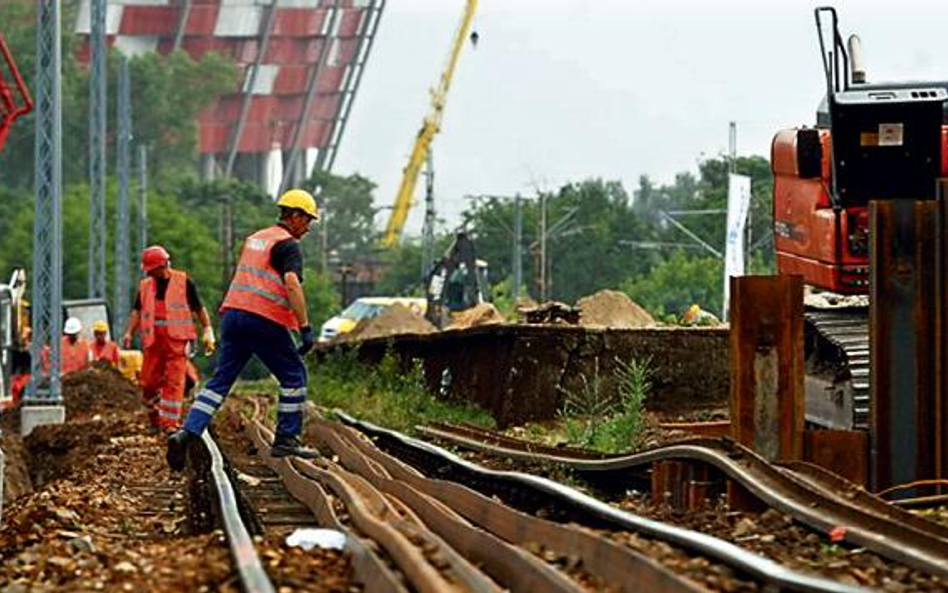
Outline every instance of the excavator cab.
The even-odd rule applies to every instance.
[[[473,241],[463,232],[458,232],[454,241],[443,257],[436,263],[429,274],[426,285],[426,296],[427,300],[426,317],[430,322],[439,327],[444,327],[449,321],[452,314],[464,311],[486,301],[489,293],[487,282],[487,262],[477,259]]]
[[[774,178],[773,216],[777,266],[781,274],[800,274],[808,285],[842,294],[868,294],[869,284],[868,202],[875,199],[934,199],[937,177],[948,175],[948,131],[945,107],[948,99],[948,82],[866,83],[859,53],[859,37],[851,36],[848,51],[840,37],[835,9],[824,7],[815,10],[826,82],[826,96],[817,114],[817,126],[783,130],[773,139],[771,161]]]

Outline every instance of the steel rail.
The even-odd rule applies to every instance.
[[[660,461],[687,460],[704,462],[716,468],[743,487],[765,504],[787,514],[813,529],[826,533],[837,527],[845,527],[844,541],[870,550],[882,556],[948,580],[948,541],[945,531],[936,527],[921,527],[923,519],[907,520],[894,512],[882,513],[877,505],[871,509],[847,497],[827,495],[826,488],[815,488],[810,480],[796,479],[767,462],[749,449],[729,440],[697,438],[635,454],[601,460],[591,460],[530,453],[519,450],[495,447],[472,438],[431,429],[429,433],[439,433],[441,438],[470,449],[526,461],[556,463],[580,472],[598,473],[625,472]]]
[[[232,557],[239,576],[242,589],[249,593],[275,593],[275,590],[258,556],[254,543],[241,518],[234,489],[225,471],[223,457],[212,437],[206,430],[202,436],[202,442],[211,460],[210,471],[217,494],[222,522],[226,533]]]
[[[250,424],[246,429],[246,434],[263,454],[263,458],[268,466],[280,476],[288,492],[311,511],[321,525],[334,529],[346,535],[346,549],[351,552],[355,580],[363,584],[367,592],[393,593],[408,593],[403,580],[391,570],[375,551],[374,546],[369,544],[341,521],[325,489],[319,484],[302,475],[286,458],[274,458],[266,454],[269,449],[269,443],[259,431],[255,424]]]
[[[464,486],[446,481],[429,479],[408,465],[374,447],[359,433],[350,427],[322,422],[318,435],[344,463],[381,469],[402,485],[440,502],[472,523],[503,540],[522,546],[538,542],[564,556],[576,558],[593,573],[629,592],[643,590],[668,593],[696,591],[698,587],[646,555],[585,530],[533,517]],[[527,572],[536,566],[532,563],[525,569],[517,567],[515,579],[501,579],[514,590],[532,590]],[[497,555],[509,562],[513,561],[505,544],[486,550],[480,550],[480,554]],[[540,590],[558,590],[554,583],[544,583]],[[486,571],[492,570],[491,562],[472,556],[483,562]],[[545,573],[552,569],[542,564],[540,569]],[[493,570],[513,570],[506,565]],[[514,555],[522,555],[521,550],[514,548]],[[547,574],[539,574],[539,578],[547,581]]]
[[[310,462],[295,460],[291,464],[306,477],[317,481],[334,493],[344,505],[354,526],[386,551],[416,591],[434,593],[462,588],[471,591],[497,591],[496,587],[487,580],[472,575],[470,570],[464,567],[464,560],[458,557],[452,558],[450,552],[445,553],[445,547],[429,540],[412,540],[399,527],[405,528],[404,522],[397,521],[399,514],[390,508],[386,509],[379,499],[367,500],[363,498],[364,491],[350,477],[341,473],[320,468]],[[262,455],[268,455],[269,447],[267,443],[272,437],[267,429],[258,421],[254,423],[254,439]],[[428,560],[428,553],[435,548],[439,557],[450,565],[453,570],[450,578]],[[426,548],[422,551],[417,542]]]
[[[439,463],[444,474],[446,468],[452,468],[477,479],[483,484],[487,482],[514,486],[521,491],[529,491],[554,503],[558,503],[584,515],[588,521],[603,523],[611,527],[641,533],[690,550],[716,560],[767,584],[789,590],[839,592],[861,591],[865,589],[842,584],[817,576],[800,573],[713,536],[658,522],[615,508],[566,486],[541,477],[513,472],[505,472],[485,469],[431,444],[353,418],[344,412],[336,410],[338,417],[347,424],[389,445]],[[615,461],[601,462],[573,462],[592,464],[598,463],[609,464]]]

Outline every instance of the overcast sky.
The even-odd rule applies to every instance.
[[[738,122],[738,154],[768,156],[772,135],[781,128],[813,123],[814,111],[823,91],[822,70],[812,12],[814,3],[798,0],[776,0],[708,2],[673,0],[481,0],[475,27],[481,38],[476,50],[466,44],[448,100],[442,130],[434,142],[438,215],[455,225],[468,194],[535,195],[535,186],[552,191],[567,182],[596,177],[621,180],[630,193],[643,173],[660,182],[670,182],[678,171],[696,171],[699,159],[727,152],[729,121]],[[465,0],[389,0],[335,168],[336,173],[360,172],[378,183],[377,200],[380,206],[391,205],[421,120],[429,108],[428,91],[439,76]],[[945,42],[948,1],[837,0],[842,34],[860,33],[870,80],[948,79],[948,46]],[[423,203],[414,207],[404,234],[420,235]],[[384,210],[378,221],[382,226],[388,214]],[[416,195],[423,201],[421,180]]]

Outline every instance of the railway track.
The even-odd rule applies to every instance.
[[[492,455],[515,458],[528,463],[544,462],[565,466],[582,474],[595,475],[600,479],[610,474],[618,476],[647,468],[656,462],[673,460],[703,463],[714,468],[755,496],[761,502],[824,534],[836,530],[837,536],[848,543],[868,549],[883,557],[948,580],[948,527],[913,515],[814,465],[800,462],[772,465],[746,448],[728,439],[696,438],[636,454],[595,459],[587,453],[535,445],[471,426],[438,425],[419,429],[423,434],[465,448]]]
[[[459,485],[439,453],[428,445],[347,419],[347,423],[310,420],[308,438],[317,442],[327,456],[313,461],[269,458],[268,445],[272,437],[259,407],[243,429],[263,460],[282,479],[288,491],[309,508],[322,524],[344,532],[352,545],[355,579],[369,590],[478,591],[541,589],[545,591],[617,590],[638,591],[754,590],[771,587],[802,591],[853,591],[861,589],[788,569],[713,537],[634,517],[554,483],[533,477],[474,470]],[[649,534],[645,552],[610,532],[617,529],[626,534]]]

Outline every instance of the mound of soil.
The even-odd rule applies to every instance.
[[[342,336],[340,341],[355,341],[404,334],[424,334],[436,332],[437,328],[432,324],[422,317],[414,313],[407,307],[397,303],[387,308],[381,315],[361,321],[352,331]]]
[[[482,303],[460,313],[452,319],[447,329],[459,329],[504,323],[505,319],[491,303]]]
[[[116,368],[106,366],[68,374],[62,378],[62,391],[67,413],[70,418],[107,410],[136,412],[141,409],[139,388],[127,380]]]
[[[33,492],[33,487],[29,472],[30,457],[17,428],[15,432],[4,427],[0,445],[4,455],[3,488],[3,501],[4,507],[11,501],[23,495]]]
[[[592,295],[581,298],[576,303],[575,307],[581,310],[580,319],[580,324],[585,326],[624,329],[639,328],[654,325],[655,321],[648,312],[624,293],[612,290],[602,290]]]

